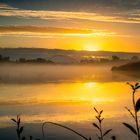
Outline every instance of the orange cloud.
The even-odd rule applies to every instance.
[[[105,30],[88,29],[83,28],[78,29],[74,28],[66,28],[46,27],[30,26],[0,26],[0,35],[16,35],[33,36],[31,37],[36,36],[40,37],[61,36],[114,36],[118,34],[114,32],[105,31]]]

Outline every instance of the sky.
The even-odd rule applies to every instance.
[[[140,52],[140,0],[0,0],[0,48],[15,48],[19,47],[32,48],[43,48],[73,50],[85,50],[94,51],[98,50],[111,51],[138,52]]]

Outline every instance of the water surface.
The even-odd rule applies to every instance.
[[[24,65],[18,66],[13,66],[5,65],[0,68],[0,110],[0,139],[9,140],[15,140],[16,136],[15,127],[13,123],[10,119],[14,117],[18,114],[21,114],[22,121],[25,127],[25,136],[33,135],[37,137],[41,137],[41,124],[45,121],[50,121],[59,123],[64,124],[78,131],[87,136],[91,136],[96,140],[96,129],[92,127],[92,122],[96,122],[95,117],[95,110],[94,112],[93,107],[104,110],[103,114],[105,119],[104,122],[104,129],[113,128],[111,135],[115,134],[121,140],[127,138],[128,140],[135,137],[120,123],[130,121],[132,124],[133,122],[129,116],[129,113],[124,109],[125,105],[131,108],[131,88],[125,83],[128,81],[132,82],[139,81],[139,78],[126,75],[119,73],[112,73],[110,70],[110,66],[99,66],[97,67],[89,66],[28,66]],[[61,128],[52,125],[48,125],[45,129],[47,131],[46,135],[48,139],[52,140],[59,139],[71,139],[80,140],[81,138],[70,132]]]

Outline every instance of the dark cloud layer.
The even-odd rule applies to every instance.
[[[56,10],[66,10],[73,11],[71,10],[78,11],[83,11],[81,10],[87,11],[91,11],[102,10],[106,11],[115,10],[128,10],[139,9],[140,7],[140,0],[19,0],[0,0],[1,3],[6,3],[12,6],[21,8],[26,9],[37,9]]]

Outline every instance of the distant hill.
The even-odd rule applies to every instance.
[[[51,61],[58,61],[64,63],[74,63],[81,62],[79,61],[86,57],[93,57],[91,56],[98,57],[104,57],[111,58],[112,55],[115,55],[123,59],[129,59],[133,56],[138,56],[140,59],[140,53],[136,53],[118,52],[100,51],[82,51],[70,50],[52,49],[34,48],[0,48],[0,54],[6,57],[7,56],[9,56],[11,60],[16,60],[20,58],[32,59],[41,58],[48,60],[54,59]]]
[[[127,63],[127,64],[116,67],[117,66],[112,67],[112,71],[140,71],[140,61],[137,62],[129,63]]]

